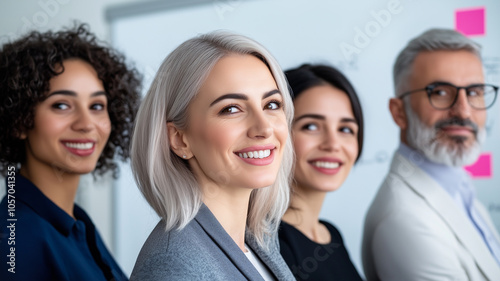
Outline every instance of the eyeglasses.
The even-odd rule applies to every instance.
[[[422,89],[417,89],[404,93],[399,97],[401,99],[410,94],[420,91],[426,90],[430,104],[435,108],[439,110],[444,110],[452,108],[458,99],[458,95],[461,88],[466,91],[466,95],[469,105],[474,108],[479,110],[483,110],[487,109],[493,105],[495,101],[499,87],[487,84],[474,84],[464,87],[459,87],[447,82],[436,82],[429,85]]]

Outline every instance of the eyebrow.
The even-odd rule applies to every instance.
[[[214,100],[210,105],[210,107],[219,102],[225,99],[231,99],[248,100],[248,96],[244,94],[234,93],[230,93],[221,96]],[[275,94],[280,94],[281,96],[281,92],[277,89],[275,89],[268,92],[264,93],[262,99],[264,99]]]
[[[348,123],[355,123],[357,126],[358,122],[355,120],[357,119],[351,118],[343,118],[342,117],[341,122]]]
[[[77,97],[77,93],[73,91],[63,90],[59,90],[61,91],[55,91],[50,93],[47,97],[47,98],[54,95],[61,95]],[[92,93],[91,96],[92,97],[103,95],[105,95],[107,94],[103,91],[99,91]]]
[[[326,120],[326,117],[322,115],[316,114],[305,114],[296,118],[293,122],[296,122],[302,119],[306,118],[310,118],[320,120]],[[357,126],[358,122],[353,118],[342,118],[340,121],[340,122],[345,123],[355,123]]]
[[[281,93],[278,89],[274,89],[274,90],[268,92],[263,95],[262,99],[264,99],[269,97],[275,94],[277,94],[281,95]]]
[[[300,120],[305,118],[309,118],[321,120],[326,120],[326,117],[322,115],[314,114],[305,114],[303,115],[302,115],[296,118],[293,122],[296,122]]]

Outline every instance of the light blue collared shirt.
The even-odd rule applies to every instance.
[[[473,204],[475,196],[475,190],[468,174],[460,167],[454,167],[432,162],[419,152],[402,143],[401,143],[398,149],[398,152],[432,177],[453,199],[467,215],[485,242],[496,261],[500,266],[500,242],[495,237],[493,232],[488,226],[476,209]]]

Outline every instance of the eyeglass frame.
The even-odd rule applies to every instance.
[[[450,83],[446,82],[435,82],[426,86],[425,88],[412,90],[404,93],[398,98],[401,99],[413,93],[420,91],[426,91],[428,98],[429,102],[434,109],[441,110],[447,110],[453,107],[456,103],[458,99],[460,89],[464,89],[466,92],[468,104],[473,108],[477,110],[485,110],[491,107],[495,103],[498,93],[499,87],[491,84],[473,84],[463,87],[454,85]],[[469,93],[469,88],[477,87],[479,86],[491,86],[494,90],[494,97],[492,103],[488,107],[482,108],[478,108],[472,105],[470,102],[467,94]],[[449,107],[443,108],[439,108],[433,105],[431,98],[432,91],[435,87],[445,85],[450,86],[456,88],[456,93],[455,98]]]

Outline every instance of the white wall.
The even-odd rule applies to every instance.
[[[109,39],[109,26],[105,18],[105,9],[114,6],[126,3],[137,2],[149,2],[146,0],[14,0],[1,0],[0,5],[0,43],[4,43],[6,40],[16,38],[23,34],[28,30],[35,29],[43,31],[51,29],[53,30],[72,25],[73,20],[89,23],[93,32],[101,39]]]

